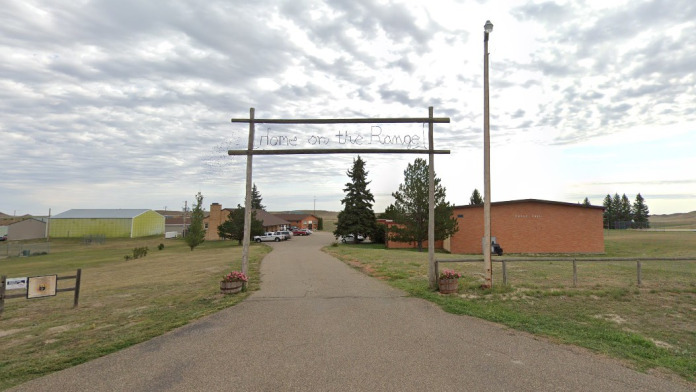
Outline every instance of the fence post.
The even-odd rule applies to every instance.
[[[577,264],[576,259],[573,259],[573,287],[577,287]]]
[[[4,310],[4,302],[6,287],[6,277],[7,276],[3,275],[0,278],[0,314],[1,316]]]
[[[639,259],[637,262],[637,283],[639,287],[642,283],[642,280],[641,262]]]
[[[80,289],[81,277],[81,268],[78,268],[76,274],[75,288],[74,299],[74,304],[73,308],[75,308],[78,306]]]
[[[503,259],[502,262],[502,267],[503,281],[503,285],[507,285],[507,273],[506,264],[506,260]]]

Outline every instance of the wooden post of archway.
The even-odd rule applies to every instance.
[[[432,289],[437,288],[437,280],[434,255],[434,154],[449,154],[450,150],[434,150],[434,123],[450,123],[449,117],[437,118],[433,117],[433,107],[429,107],[429,116],[425,118],[364,118],[342,119],[255,119],[255,108],[250,108],[250,117],[246,119],[230,119],[234,123],[249,123],[249,133],[248,146],[246,150],[228,150],[228,155],[238,156],[247,155],[245,209],[242,266],[242,272],[248,275],[248,263],[250,239],[251,215],[252,163],[254,155],[292,155],[315,154],[429,154],[429,209],[428,232],[428,272],[429,284]],[[429,123],[428,149],[396,149],[386,148],[382,149],[366,148],[334,149],[330,148],[322,149],[289,149],[253,150],[255,127],[256,123],[273,124],[387,124],[410,123]]]

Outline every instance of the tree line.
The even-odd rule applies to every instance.
[[[341,202],[344,207],[339,213],[336,229],[333,235],[340,236],[352,235],[355,240],[359,235],[370,236],[373,242],[384,243],[387,237],[392,241],[412,243],[421,251],[428,236],[429,192],[429,167],[424,159],[418,158],[412,164],[408,164],[404,174],[404,181],[392,195],[396,201],[387,207],[384,213],[379,215],[380,218],[393,220],[394,224],[388,227],[376,223],[376,216],[373,210],[374,197],[368,188],[367,173],[364,160],[359,155],[353,162],[353,167],[346,172],[351,182],[346,183],[344,190],[346,195]],[[440,179],[435,176],[435,240],[442,240],[454,234],[458,229],[456,219],[452,216],[454,205],[445,200],[446,190],[440,183]]]
[[[626,194],[619,196],[617,192],[612,196],[608,193],[603,200],[604,212],[603,220],[605,229],[650,228],[649,217],[649,209],[643,197],[638,193],[632,205]],[[586,198],[584,203],[590,203]]]

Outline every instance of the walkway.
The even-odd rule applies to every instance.
[[[529,335],[473,318],[448,314],[429,302],[409,297],[379,281],[364,275],[318,250],[333,240],[325,232],[270,245],[275,249],[263,260],[261,289],[243,303],[146,342],[96,360],[20,385],[16,391],[56,390],[62,391],[431,391],[694,391],[690,387],[630,370],[615,361],[573,347],[557,345]]]

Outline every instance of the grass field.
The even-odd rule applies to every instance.
[[[649,218],[651,228],[656,229],[689,229],[693,230],[696,229],[696,210],[688,213],[683,213],[664,215],[651,215]]]
[[[427,255],[409,250],[387,250],[375,245],[340,245],[326,249],[350,264],[411,294],[438,303],[449,312],[472,315],[550,338],[558,342],[574,344],[624,360],[641,370],[675,375],[694,382],[696,371],[696,262],[643,262],[643,286],[635,286],[635,263],[581,263],[578,268],[580,286],[572,288],[572,270],[567,263],[554,262],[509,264],[509,286],[501,286],[500,264],[495,264],[494,290],[481,290],[482,267],[480,263],[442,265],[464,272],[458,295],[442,295],[427,289]],[[53,240],[50,255],[0,259],[0,274],[15,277],[49,274],[72,275],[78,267],[83,269],[83,284],[79,308],[72,309],[72,293],[60,293],[56,297],[32,300],[12,299],[5,302],[5,310],[0,319],[0,390],[51,372],[69,367],[149,339],[193,320],[237,303],[249,293],[226,296],[219,294],[219,281],[223,273],[240,268],[241,248],[233,242],[206,242],[191,252],[182,240],[144,239],[108,240],[102,245],[83,245],[81,240]],[[607,257],[696,257],[696,232],[656,232],[610,231],[605,233]],[[251,249],[250,291],[259,288],[258,265],[269,248],[255,245]],[[123,256],[140,246],[148,246],[149,252],[145,258],[125,262]],[[166,245],[162,251],[156,250],[159,243]]]
[[[474,316],[546,337],[558,342],[576,345],[623,360],[639,370],[658,373],[668,377],[676,375],[690,382],[696,381],[696,261],[646,261],[642,262],[642,286],[636,285],[636,264],[632,262],[578,262],[578,287],[572,287],[572,263],[553,261],[508,263],[508,285],[502,285],[501,263],[494,263],[494,288],[486,291],[480,288],[483,278],[483,263],[443,263],[440,268],[454,269],[463,273],[458,294],[442,295],[429,289],[427,278],[427,254],[411,250],[387,250],[378,245],[341,245],[324,248],[330,253],[359,269],[415,296],[437,303],[449,312]],[[696,260],[696,232],[663,232],[609,231],[605,237],[607,257],[692,257]],[[442,253],[437,259],[449,257]]]
[[[164,240],[160,238],[143,239],[109,239],[102,245],[83,245],[80,240],[53,240],[50,255],[4,259],[0,260],[0,274],[10,277],[34,276],[47,274],[74,275],[77,268],[82,268],[82,283],[79,308],[72,309],[73,292],[60,293],[55,297],[29,300],[21,298],[5,300],[5,312],[0,317],[0,390],[43,375],[81,363],[162,334],[181,325],[239,302],[259,287],[258,265],[261,259],[268,251],[269,247],[253,245],[251,249],[249,292],[232,295],[219,295],[219,282],[223,274],[232,270],[241,270],[241,247],[231,241],[205,242],[191,252],[182,240]],[[124,256],[132,253],[133,247],[149,247],[148,256],[135,260],[125,261]],[[74,281],[59,281],[72,287]],[[156,249],[160,243],[165,244],[163,250]]]

